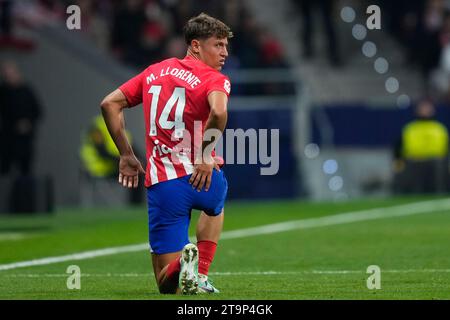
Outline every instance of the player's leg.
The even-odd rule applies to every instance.
[[[159,289],[161,293],[172,293],[193,294],[197,294],[198,290],[198,250],[197,246],[191,243],[187,243],[179,255],[153,255],[154,262],[154,266],[161,266],[171,259],[174,259],[160,270],[154,270],[158,273],[157,280]],[[165,261],[161,260],[163,259],[168,259]]]
[[[224,218],[224,210],[222,209],[221,213],[216,216],[209,216],[203,211],[201,212],[197,226],[197,246],[199,250],[199,266],[198,270],[199,274],[199,293],[219,293],[219,290],[214,287],[208,277],[209,269],[214,259],[219,238],[222,230]]]
[[[178,286],[178,281],[180,269],[180,256],[181,252],[177,252],[173,253],[163,254],[158,254],[152,253],[152,261],[155,278],[160,292],[165,294],[176,293]]]
[[[196,203],[197,208],[203,209],[200,215],[196,230],[197,242],[197,246],[199,250],[199,292],[220,292],[208,282],[208,275],[210,266],[213,261],[220,236],[223,227],[224,217],[224,204],[226,197],[228,187],[226,179],[223,171],[218,172],[214,170],[210,188],[208,192],[203,191],[198,195]]]
[[[217,243],[220,237],[221,232],[223,227],[224,217],[224,211],[223,209],[219,214],[215,216],[211,216],[202,211],[199,217],[196,229],[196,233],[197,241],[211,241]]]
[[[221,213],[216,216],[211,216],[207,215],[203,210],[201,213],[197,225],[196,233],[197,241],[197,246],[199,250],[200,254],[199,259],[199,273],[207,276],[209,271],[210,266],[214,258],[217,246],[223,226],[224,218],[224,210],[222,209]]]
[[[147,189],[147,193],[149,220],[149,237],[152,253],[152,262],[155,276],[159,289],[161,293],[176,293],[179,283],[182,280],[186,283],[184,293],[191,294],[197,290],[198,278],[197,263],[198,265],[198,251],[194,256],[193,251],[197,251],[197,248],[191,248],[189,245],[188,231],[190,220],[191,202],[189,197],[192,192],[192,188],[183,181],[179,179],[175,179],[166,182],[162,182]],[[173,194],[177,194],[177,201],[173,201]],[[181,261],[180,258],[187,255],[187,259]],[[185,271],[182,279],[180,275],[182,271]]]

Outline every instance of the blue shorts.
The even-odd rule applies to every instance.
[[[200,193],[189,184],[190,175],[179,178],[158,183],[148,188],[147,189],[148,216],[149,226],[149,238],[151,251],[157,254],[162,254],[180,251],[189,242],[188,232],[191,216],[192,209],[204,210],[206,214],[213,216],[219,215],[222,211],[227,194],[228,186],[224,172],[213,169],[213,173],[210,188],[207,192],[203,189]]]

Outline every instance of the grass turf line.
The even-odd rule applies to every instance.
[[[447,245],[450,239],[450,218],[446,211],[423,215],[370,221],[305,230],[295,230],[282,233],[220,242],[215,262],[211,268],[213,281],[222,292],[219,296],[208,296],[207,299],[449,299],[450,274],[433,272],[383,273],[383,269],[444,269],[450,266],[450,250]],[[29,226],[29,230],[19,230],[33,236],[25,239],[0,241],[0,263],[75,252],[82,250],[145,242],[147,234],[145,208],[131,210],[95,213],[67,211],[59,213],[54,217],[0,217],[1,230],[5,232],[17,231],[20,226]],[[86,274],[149,274],[142,277],[82,277],[82,288],[79,292],[66,289],[66,277],[11,277],[15,274],[64,274],[69,263],[65,263],[0,272],[0,299],[186,299],[186,297],[162,296],[158,294],[151,271],[150,258],[148,252],[137,252],[73,262]],[[226,208],[225,230],[236,229],[289,220],[315,217],[349,211],[407,203],[409,199],[382,201],[365,201],[337,204],[326,204],[291,202],[232,204]],[[374,291],[366,289],[365,282],[368,276],[365,271],[369,264],[378,264],[382,271],[382,289]],[[350,274],[310,274],[307,270],[361,270]],[[259,272],[273,269],[281,274],[265,275],[240,274],[223,276],[219,272]],[[32,229],[33,221],[40,229]]]

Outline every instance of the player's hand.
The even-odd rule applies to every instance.
[[[223,158],[219,156],[214,156],[214,160],[216,165],[215,164],[215,169],[220,172],[220,168],[222,168],[225,164],[225,162]]]
[[[124,186],[122,187],[133,188],[137,188],[139,180],[139,174],[146,174],[140,162],[135,155],[125,155],[120,157],[119,166],[119,173],[118,182]]]
[[[212,173],[213,169],[220,171],[219,165],[218,165],[213,157],[205,157],[201,163],[197,162],[194,166],[194,171],[190,178],[189,182],[195,190],[196,188],[199,193],[205,186],[205,191],[208,191],[211,183]]]

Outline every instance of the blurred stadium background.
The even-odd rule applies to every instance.
[[[330,1],[280,1],[275,7],[271,1],[102,1],[75,1],[81,8],[81,30],[68,30],[64,24],[69,15],[65,11],[70,1],[2,1],[3,8],[9,3],[12,25],[9,35],[3,34],[0,59],[16,61],[30,85],[34,88],[43,108],[43,116],[37,126],[35,172],[37,176],[49,176],[53,182],[55,205],[78,205],[90,195],[83,195],[79,151],[83,133],[99,110],[98,105],[103,96],[150,63],[171,56],[184,57],[186,47],[180,34],[182,26],[188,17],[203,11],[224,19],[235,32],[230,55],[224,72],[230,76],[233,86],[228,128],[255,128],[280,129],[280,172],[274,176],[259,176],[259,165],[232,165],[227,168],[230,184],[230,198],[283,198],[306,197],[314,199],[347,199],[364,196],[387,196],[391,193],[392,177],[392,148],[404,124],[412,118],[411,106],[420,98],[436,90],[429,90],[433,72],[439,69],[446,72],[439,56],[446,54],[444,37],[448,35],[446,13],[448,3],[439,0],[406,2]],[[126,113],[128,126],[139,149],[144,151],[142,113],[137,109]],[[366,30],[367,6],[377,3],[381,9],[381,30]],[[446,92],[439,91],[439,117],[446,124],[449,120]],[[398,80],[399,88],[386,88],[386,81],[391,76]],[[104,196],[109,202],[121,196],[109,196],[108,192],[118,195],[121,191],[110,189]],[[354,20],[348,24],[353,12],[343,9],[353,8]],[[6,201],[7,192],[2,192],[2,204]],[[102,196],[88,198],[100,201]]]
[[[0,59],[16,61],[24,76],[36,93],[43,109],[36,135],[34,171],[37,176],[50,178],[54,187],[54,203],[59,206],[73,206],[108,199],[104,204],[124,200],[120,188],[102,186],[103,193],[96,197],[82,192],[88,188],[80,178],[82,169],[79,153],[83,133],[99,110],[98,105],[103,96],[150,63],[171,56],[184,57],[185,47],[180,31],[187,18],[203,10],[224,19],[235,32],[230,55],[224,72],[230,76],[233,87],[228,128],[253,128],[280,129],[280,172],[274,176],[259,176],[259,165],[232,165],[227,168],[230,184],[230,199],[273,198],[349,199],[367,196],[390,196],[392,188],[392,148],[404,124],[412,118],[411,106],[420,98],[434,92],[438,100],[438,117],[448,125],[447,92],[433,86],[432,74],[438,70],[445,74],[444,58],[448,25],[446,14],[448,3],[444,1],[377,1],[279,1],[275,7],[271,1],[130,1],[75,1],[81,8],[81,30],[67,30],[65,23],[69,15],[65,11],[70,1],[20,1],[2,1],[3,10],[9,6],[12,25],[9,32],[2,35]],[[126,113],[128,127],[139,149],[144,150],[142,113],[137,109]],[[366,8],[377,3],[381,9],[381,30],[368,30]],[[4,212],[8,193],[3,181],[2,208]],[[385,83],[389,77],[397,78],[399,87],[394,83]]]
[[[57,211],[62,208],[128,207],[127,194],[117,183],[100,179],[86,179],[80,156],[83,135],[94,117],[99,114],[99,103],[104,96],[151,63],[171,56],[184,57],[185,45],[180,31],[189,17],[204,12],[222,19],[230,25],[235,35],[231,42],[230,55],[223,72],[230,76],[232,84],[228,128],[280,129],[280,169],[278,175],[260,176],[260,165],[230,165],[225,168],[229,183],[229,200],[260,200],[299,199],[332,202],[367,199],[385,199],[394,196],[394,146],[401,135],[403,126],[413,119],[413,107],[422,97],[433,97],[437,108],[437,119],[448,127],[450,123],[449,92],[450,2],[445,0],[392,1],[334,0],[240,0],[97,0],[62,1],[54,0],[1,0],[2,32],[0,40],[0,60],[15,62],[38,97],[42,110],[35,137],[32,189],[23,191],[15,184],[19,174],[15,169],[0,177],[0,212],[10,212],[12,198],[24,201],[34,195],[35,203],[24,211]],[[125,113],[126,124],[138,149],[144,151],[142,110],[136,108]],[[81,30],[68,30],[66,26],[66,7],[75,3],[81,7]],[[367,29],[367,7],[374,4],[381,8],[381,30]],[[438,194],[445,194],[448,190],[443,188]],[[5,262],[14,261],[11,255]]]

